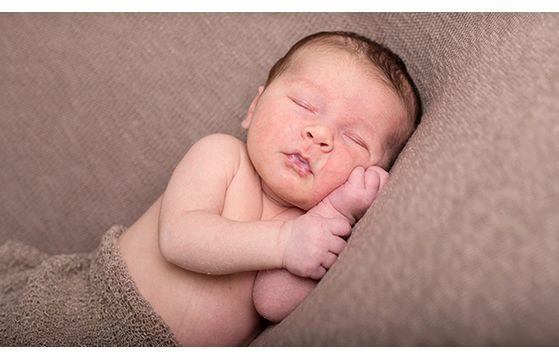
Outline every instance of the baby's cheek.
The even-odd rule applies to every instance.
[[[352,158],[350,154],[342,149],[337,149],[337,154],[330,154],[321,170],[319,178],[315,178],[314,191],[313,197],[320,199],[317,201],[320,201],[326,197],[331,192],[346,182],[350,175],[353,168],[357,166],[355,163],[356,159]]]
[[[333,171],[332,172],[324,173],[319,182],[315,188],[315,192],[314,197],[319,198],[319,202],[320,201],[337,188],[344,184],[347,180],[349,176],[349,172],[346,176],[345,172]]]

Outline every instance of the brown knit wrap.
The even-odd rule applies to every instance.
[[[139,293],[120,255],[117,240],[124,231],[125,227],[114,225],[104,234],[98,249],[90,253],[50,256],[33,247],[9,240],[0,247],[0,345],[5,346],[162,346],[178,345],[169,328],[155,312],[151,306]]]

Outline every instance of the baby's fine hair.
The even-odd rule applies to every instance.
[[[408,115],[405,126],[401,126],[396,134],[392,136],[388,144],[392,151],[392,155],[388,166],[389,168],[419,123],[422,111],[421,102],[418,91],[401,58],[385,46],[366,37],[352,32],[340,31],[332,31],[330,32],[320,32],[304,37],[293,45],[284,56],[279,59],[269,71],[266,87],[289,67],[293,55],[301,48],[313,44],[331,46],[345,50],[361,58],[368,60],[384,79],[387,85],[393,89],[403,102]]]

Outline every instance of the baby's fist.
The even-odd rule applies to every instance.
[[[325,198],[325,201],[329,201],[333,207],[347,218],[354,223],[362,217],[373,202],[382,188],[387,182],[390,174],[380,167],[376,166],[371,166],[366,170],[362,167],[358,167],[353,170],[346,182],[336,189]]]
[[[316,280],[320,280],[337,259],[337,257],[346,245],[346,241],[342,238],[351,234],[351,226],[346,219],[336,218],[326,218],[308,213],[286,222],[285,222],[280,231],[280,242],[284,249],[282,267],[286,269],[293,274],[302,277],[309,277]]]

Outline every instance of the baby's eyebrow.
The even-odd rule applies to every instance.
[[[368,141],[368,140],[372,141],[375,135],[374,135],[377,131],[377,127],[374,125],[372,120],[359,117],[353,117],[352,116],[351,121],[354,125],[357,130],[360,130],[365,132],[365,134],[361,134],[364,138],[364,140]]]
[[[290,85],[301,85],[313,88],[313,89],[318,91],[322,91],[324,90],[322,87],[311,80],[307,79],[299,78],[294,78],[296,79],[291,79],[287,81]]]

